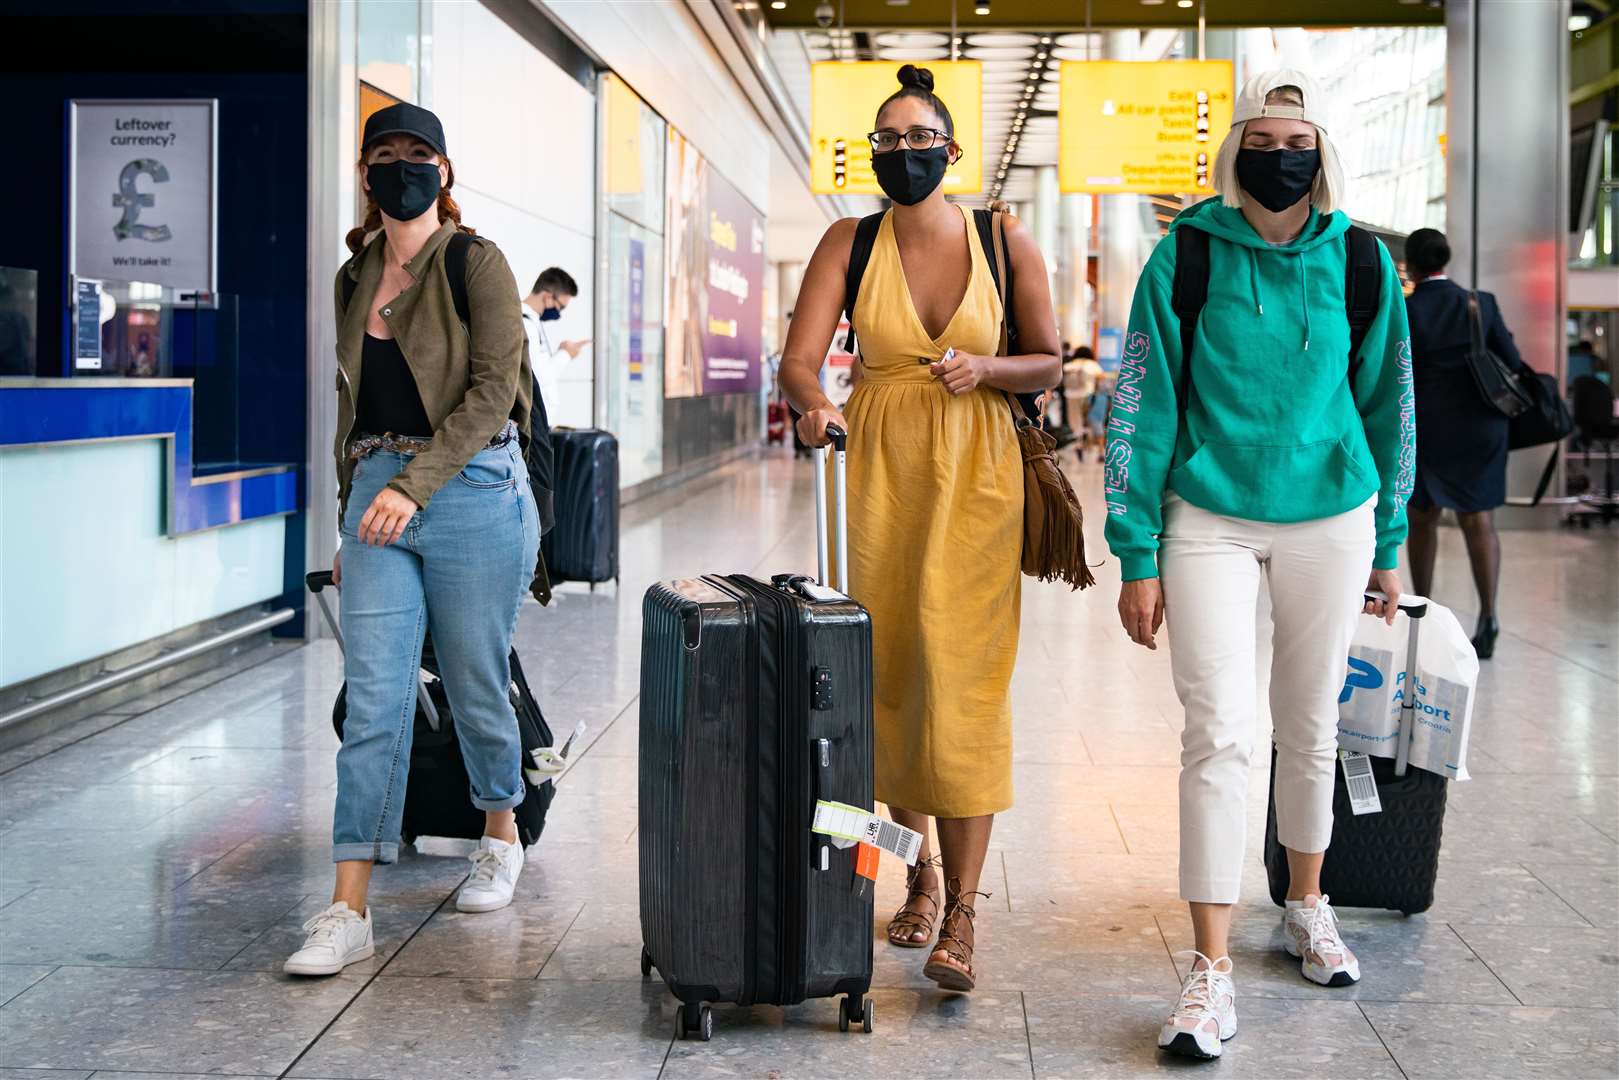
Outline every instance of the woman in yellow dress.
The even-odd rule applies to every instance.
[[[823,394],[818,375],[842,311],[856,219],[838,221],[823,237],[805,273],[780,371],[782,389],[801,416],[799,434],[811,446],[826,445],[829,423],[849,432],[850,588],[871,614],[875,669],[876,793],[896,821],[927,836],[929,817],[936,821],[941,859],[926,848],[908,878],[908,897],[887,930],[891,945],[926,948],[940,912],[940,867],[946,884],[939,934],[923,970],[946,990],[973,989],[974,906],[994,816],[1012,805],[1012,739],[1009,688],[1018,649],[1023,499],[1021,456],[1007,393],[1052,388],[1060,379],[1057,334],[1042,257],[1029,231],[1012,217],[1002,218],[1015,293],[1010,297],[1024,355],[996,356],[1003,320],[1001,300],[969,211],[944,199],[943,174],[962,155],[946,105],[932,92],[932,73],[907,65],[899,73],[900,89],[880,106],[871,138],[875,176],[894,205],[883,217],[852,315],[861,353],[860,378],[844,413]]]

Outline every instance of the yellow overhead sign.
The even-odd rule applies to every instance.
[[[1215,153],[1230,127],[1233,108],[1233,65],[1229,60],[1202,61],[1117,62],[1113,61],[1065,62],[1061,66],[1059,186],[1063,192],[1105,193],[1212,194]]]
[[[871,148],[866,135],[874,129],[877,108],[899,88],[897,77],[902,61],[849,62],[827,61],[812,65],[812,190],[819,194],[882,194],[871,167]],[[935,92],[952,113],[956,139],[964,149],[963,158],[948,170],[942,183],[945,193],[955,195],[975,194],[982,190],[982,67],[977,61],[938,62],[927,64],[935,79]]]

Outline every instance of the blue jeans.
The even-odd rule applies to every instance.
[[[387,863],[397,860],[424,632],[430,630],[471,784],[472,804],[486,812],[512,808],[524,799],[519,728],[510,700],[508,655],[521,601],[533,577],[539,541],[537,514],[521,452],[515,440],[504,447],[483,450],[412,517],[400,541],[382,548],[360,542],[356,529],[373,499],[409,462],[410,455],[376,451],[358,463],[342,526],[341,622],[346,645],[347,715],[337,762],[338,781],[333,833],[333,861],[364,860]]]

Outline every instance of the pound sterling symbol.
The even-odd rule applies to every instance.
[[[171,238],[171,231],[167,225],[153,225],[137,224],[140,209],[155,206],[155,195],[137,191],[137,178],[144,174],[157,183],[168,182],[169,175],[165,165],[153,159],[138,159],[129,163],[122,169],[119,179],[119,192],[112,197],[112,206],[123,209],[123,217],[112,229],[119,241],[131,238],[148,241],[165,241]]]

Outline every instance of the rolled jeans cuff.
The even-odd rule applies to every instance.
[[[397,843],[338,843],[333,845],[333,862],[352,861],[366,861],[383,864],[391,864],[397,861],[399,847]]]
[[[519,791],[514,795],[508,798],[500,800],[485,800],[473,795],[471,801],[476,808],[485,812],[495,812],[512,809],[523,802],[526,791],[520,787]]]

